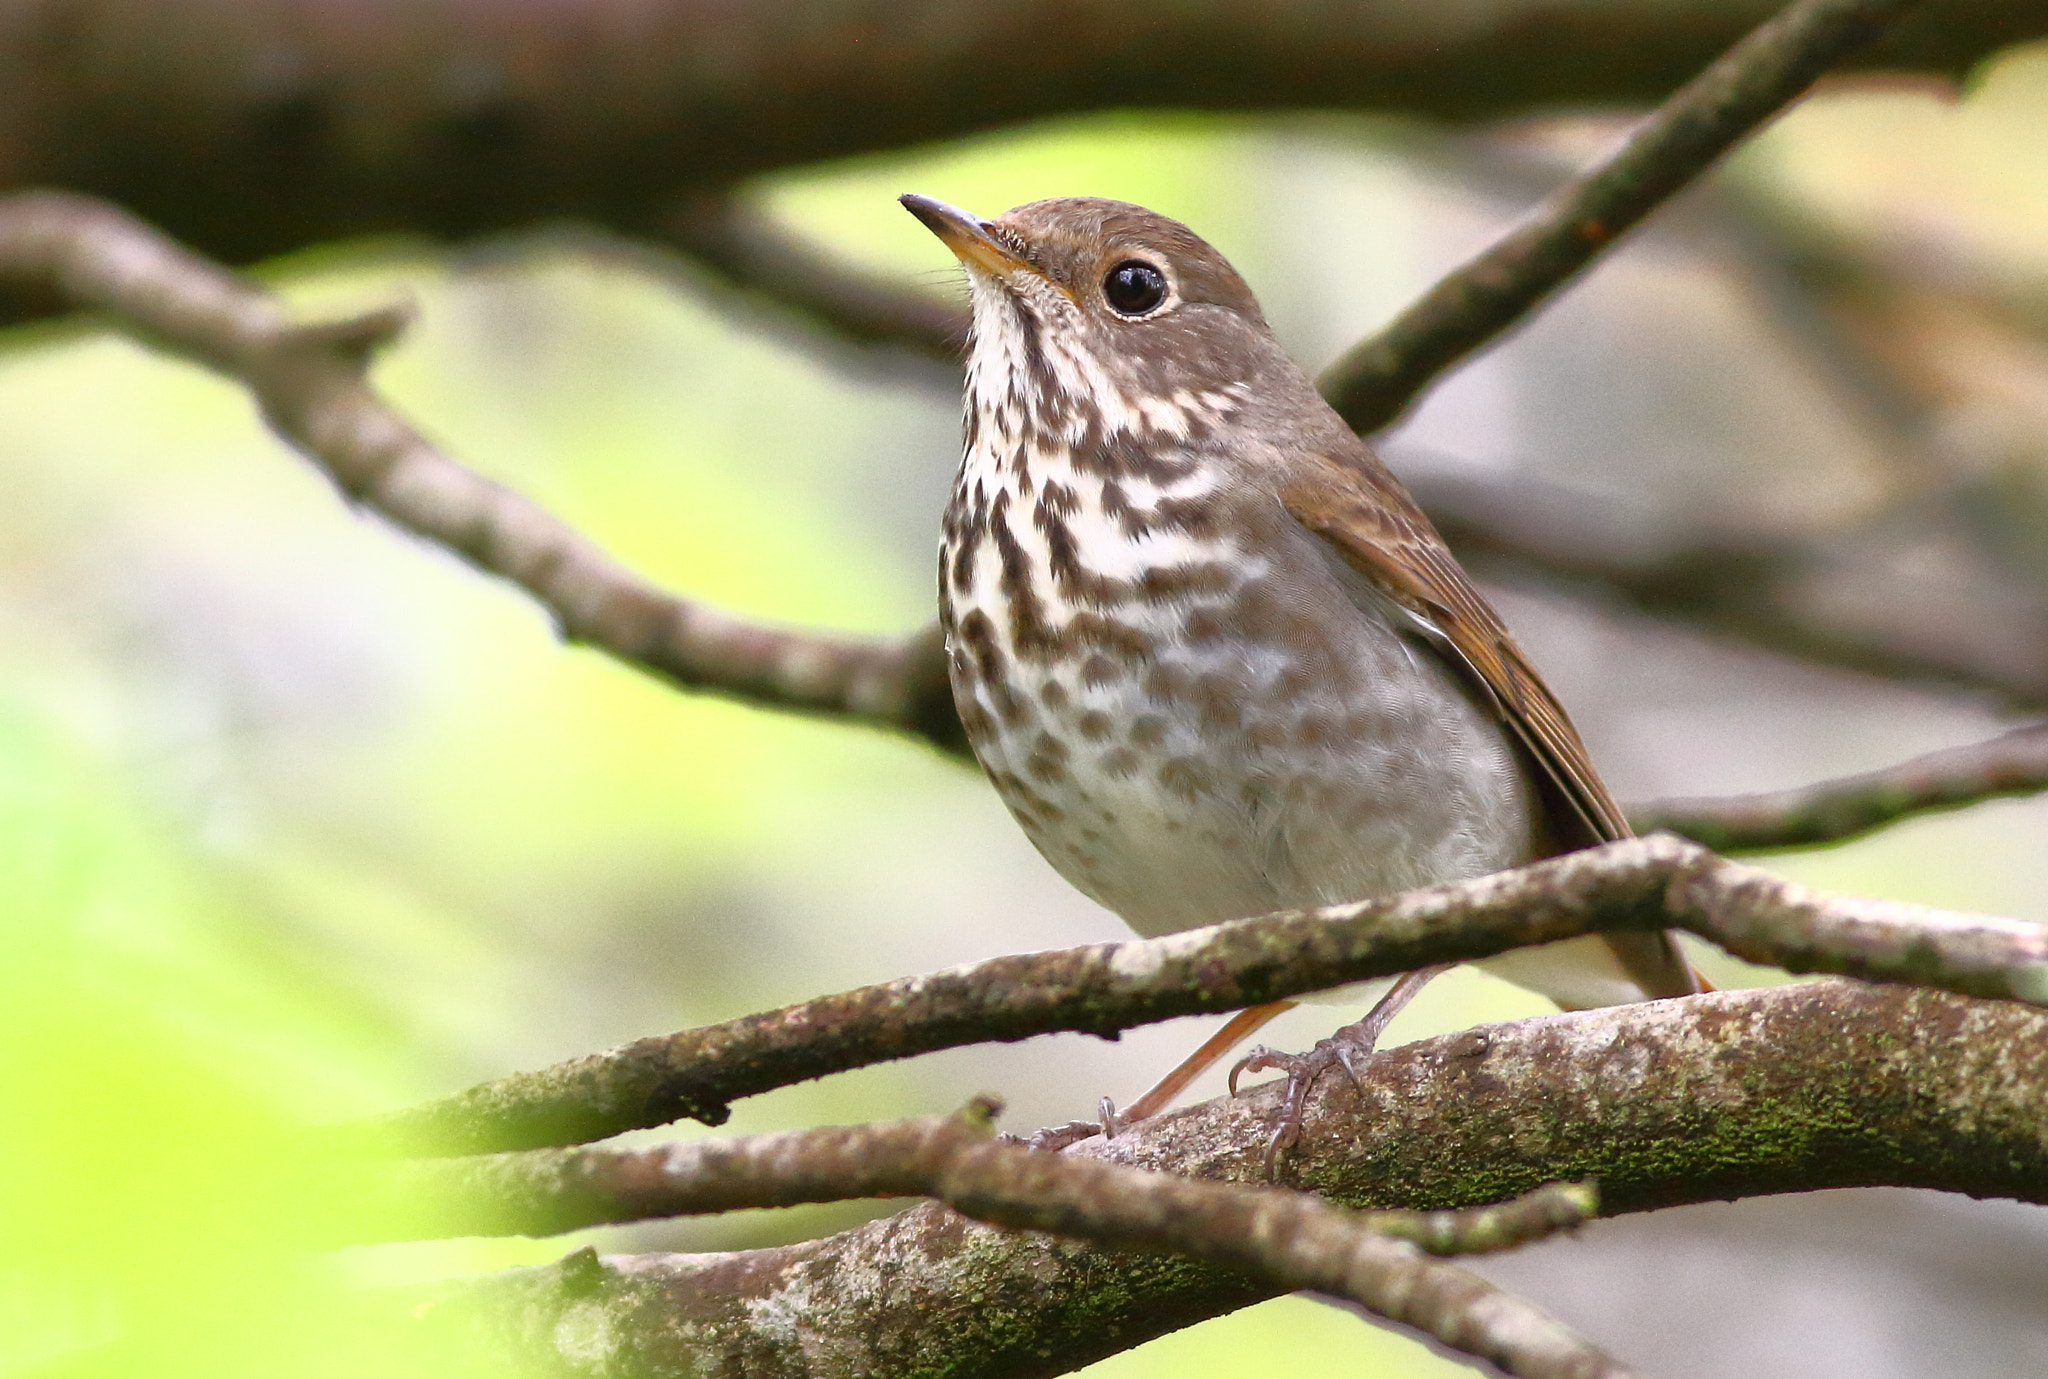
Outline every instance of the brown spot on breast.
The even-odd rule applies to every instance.
[[[1079,497],[1073,489],[1064,484],[1049,480],[1042,487],[1039,498],[1034,510],[1034,522],[1042,530],[1053,524],[1062,522],[1076,514],[1080,507]]]
[[[1198,538],[1212,538],[1222,530],[1222,519],[1214,500],[1205,495],[1179,498],[1164,498],[1157,503],[1149,516],[1149,526],[1152,530],[1172,532]]]
[[[1115,682],[1122,678],[1123,672],[1117,663],[1103,653],[1097,652],[1090,655],[1082,667],[1081,677],[1084,687],[1098,688]]]
[[[1042,731],[1035,740],[1025,764],[1026,770],[1032,777],[1047,783],[1057,782],[1065,777],[1069,750],[1062,741],[1048,733]]]
[[[1139,478],[1163,485],[1186,475],[1197,463],[1195,457],[1179,450],[1179,442],[1172,443],[1174,448],[1148,446],[1128,433],[1119,431],[1108,435],[1085,434],[1074,448],[1072,459],[1076,470],[1112,479]]]
[[[1128,747],[1118,747],[1102,755],[1097,763],[1100,770],[1112,779],[1123,779],[1135,774],[1141,763],[1137,754]]]
[[[972,496],[957,486],[948,507],[945,523],[945,540],[941,563],[943,577],[949,572],[953,588],[965,594],[972,586],[974,561],[988,525],[988,504],[984,485],[977,481]]]
[[[1056,821],[1064,817],[1064,811],[1042,795],[1019,775],[1009,771],[989,773],[998,791],[1016,817],[1030,825]]]
[[[1111,480],[1104,480],[1101,486],[1100,495],[1100,508],[1106,516],[1122,525],[1127,535],[1137,535],[1138,531],[1133,529],[1129,521],[1136,511],[1121,484]]]
[[[993,623],[983,610],[975,609],[959,622],[958,640],[968,659],[968,678],[984,690],[1002,721],[1012,726],[1020,725],[1034,716],[1031,707],[1016,691],[1011,683],[1006,658],[996,637]]]
[[[1080,715],[1076,727],[1081,736],[1087,741],[1101,741],[1107,738],[1112,730],[1112,721],[1105,712],[1091,709]]]
[[[1157,772],[1158,783],[1170,793],[1189,803],[1195,803],[1210,787],[1211,776],[1207,768],[1195,758],[1177,757],[1167,761]]]
[[[956,696],[956,709],[969,742],[979,751],[995,737],[995,721],[976,699],[963,696]]]
[[[1223,620],[1213,608],[1197,607],[1187,612],[1183,619],[1182,632],[1184,639],[1191,643],[1201,643],[1221,639],[1225,632]]]
[[[1054,637],[1046,617],[1043,602],[1034,584],[1029,558],[1008,522],[1008,493],[999,493],[990,507],[989,529],[1000,555],[1002,569],[1000,583],[1008,609],[1012,644],[1020,657],[1037,662],[1047,660],[1054,649]]]
[[[1114,619],[1099,611],[1083,610],[1072,616],[1065,629],[1065,634],[1075,646],[1092,648],[1115,658],[1126,665],[1142,664],[1150,659],[1154,644],[1152,638],[1140,629]]]
[[[1234,678],[1223,674],[1205,674],[1195,679],[1192,688],[1193,700],[1201,727],[1206,732],[1213,734],[1234,732],[1241,726],[1243,715],[1243,689]]]
[[[1192,677],[1186,667],[1174,662],[1159,662],[1152,666],[1145,679],[1144,690],[1148,697],[1161,703],[1172,703],[1185,698]]]
[[[1237,581],[1237,572],[1230,564],[1220,561],[1198,561],[1148,569],[1139,580],[1138,591],[1141,596],[1154,602],[1168,602],[1205,595],[1214,596],[1229,592]]]
[[[1341,729],[1344,739],[1350,742],[1370,741],[1375,735],[1380,724],[1376,716],[1366,711],[1361,710],[1349,713],[1342,720]]]

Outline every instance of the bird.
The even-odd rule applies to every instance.
[[[1282,910],[1363,900],[1496,872],[1630,834],[1626,821],[1562,706],[1406,489],[1279,345],[1249,287],[1223,256],[1183,224],[1130,203],[1088,196],[1033,201],[988,220],[926,195],[899,198],[965,267],[971,306],[960,463],[944,514],[939,556],[940,618],[954,703],[972,751],[1024,833],[1059,874],[1146,937]],[[1479,965],[1570,1010],[1692,994],[1705,986],[1666,932],[1593,935],[1497,956]],[[1294,1141],[1309,1088],[1331,1066],[1358,1073],[1390,1016],[1440,968],[1399,980],[1369,1016],[1296,1056],[1258,1048],[1232,1072],[1283,1067],[1290,1076],[1266,1162]],[[1196,1075],[1292,1002],[1245,1009],[1124,1115],[1129,1122],[1157,1113]],[[1119,1129],[1105,1098],[1103,1133]]]

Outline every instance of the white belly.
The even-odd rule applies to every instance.
[[[1446,665],[1356,602],[1305,531],[1284,563],[1246,555],[1222,543],[1160,542],[1151,555],[1176,567],[1204,561],[1230,572],[1175,600],[1052,597],[1045,545],[1016,515],[1026,505],[1012,494],[993,516],[1008,538],[979,540],[959,562],[951,545],[944,561],[953,684],[982,763],[1034,844],[1067,879],[1148,936],[1284,908],[1362,899],[1499,870],[1531,859],[1534,803],[1499,725],[1472,703]],[[1118,580],[1142,585],[1145,549],[1117,542]],[[1029,570],[1037,601],[1021,618],[1003,565]]]

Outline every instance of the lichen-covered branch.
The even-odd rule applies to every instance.
[[[1330,364],[1318,381],[1326,398],[1356,431],[1376,433],[1401,415],[1432,379],[1524,317],[1675,192],[1690,183],[1732,146],[1805,92],[1823,72],[1874,42],[1887,26],[1917,0],[1800,0],[1749,34],[1661,105],[1612,156],[1567,181],[1518,226],[1471,261],[1448,274],[1389,325]]]
[[[471,1153],[583,1142],[684,1117],[720,1123],[731,1100],[823,1075],[948,1047],[1068,1030],[1102,1034],[1187,1014],[1222,1011],[1606,929],[1686,928],[1753,962],[2030,1001],[2048,1001],[2048,928],[2016,921],[1954,914],[1909,905],[1822,895],[1667,835],[1616,842],[1505,873],[1375,901],[1266,916],[1157,938],[1003,957],[851,991],[713,1026],[648,1039],[533,1073],[518,1074],[342,1132],[425,1153]]]
[[[597,1223],[864,1197],[926,1195],[977,1221],[1121,1247],[1168,1250],[1239,1268],[1277,1290],[1313,1289],[1351,1300],[1376,1315],[1418,1327],[1452,1348],[1491,1360],[1507,1373],[1544,1379],[1627,1373],[1542,1311],[1463,1271],[1435,1264],[1425,1256],[1498,1250],[1576,1226],[1594,1215],[1597,1198],[1587,1186],[1551,1184],[1509,1202],[1465,1211],[1352,1213],[1297,1191],[1223,1184],[999,1143],[992,1139],[994,1103],[984,1100],[959,1115],[631,1150],[540,1151],[475,1160],[414,1161],[385,1171],[367,1211],[349,1214],[350,1240],[497,1233],[552,1233]]]
[[[1381,1052],[1370,1061],[1362,1086],[1326,1077],[1309,1100],[1304,1133],[1288,1163],[1293,1182],[1350,1207],[1450,1207],[1502,1200],[1559,1178],[1597,1180],[1605,1213],[1819,1188],[1886,1184],[2048,1202],[2048,1014],[2019,1005],[1900,988],[1830,981],[1629,1006],[1472,1029]],[[411,1291],[395,1301],[423,1328],[558,1365],[567,1374],[824,1376],[942,1371],[959,1379],[1008,1379],[1057,1374],[1275,1291],[1239,1271],[1165,1254],[1136,1254],[973,1225],[941,1207],[923,1206],[824,1240],[737,1254],[596,1258],[584,1251],[555,1266],[444,1286],[427,1301]],[[1092,1140],[1065,1152],[1196,1178],[1256,1182],[1276,1088],[1160,1116],[1110,1141]]]
[[[1632,824],[1643,830],[1667,829],[1722,852],[1805,847],[1848,840],[1906,818],[1962,807],[1995,798],[2030,795],[2048,791],[2048,725],[2031,725],[1976,744],[1929,753],[1891,767],[1786,790],[1737,797],[1666,800],[1629,810]]]
[[[699,1139],[631,1149],[582,1147],[536,1150],[467,1158],[419,1159],[372,1167],[363,1209],[339,1224],[350,1242],[455,1236],[556,1234],[594,1225],[866,1198],[933,1196],[980,1220],[1110,1242],[1158,1229],[1154,1216],[1216,1217],[1215,1203],[1238,1203],[1251,1221],[1271,1223],[1280,1194],[1263,1189],[1234,1189],[1025,1147],[991,1138],[1001,1102],[984,1096],[956,1115],[774,1133],[731,1140]],[[1459,1210],[1352,1213],[1346,1223],[1443,1256],[1501,1251],[1575,1226],[1597,1214],[1597,1193],[1587,1184],[1551,1184],[1503,1203]],[[1148,1236],[1138,1242],[1194,1250],[1190,1241]]]
[[[301,325],[276,299],[245,279],[192,254],[114,206],[66,193],[40,192],[0,199],[0,279],[109,316],[125,330],[246,384],[273,429],[321,469],[352,499],[524,589],[552,615],[565,638],[596,647],[679,685],[720,692],[779,707],[841,716],[913,732],[957,750],[960,741],[935,630],[892,641],[780,629],[751,623],[657,590],[537,504],[451,461],[377,396],[364,377],[368,354],[403,327],[405,314],[386,310],[345,322]]]

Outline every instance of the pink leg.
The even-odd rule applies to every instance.
[[[1283,1000],[1244,1009],[1238,1013],[1186,1059],[1127,1109],[1120,1118],[1125,1125],[1147,1119],[1166,1108],[1185,1087],[1257,1030],[1297,1003]]]

